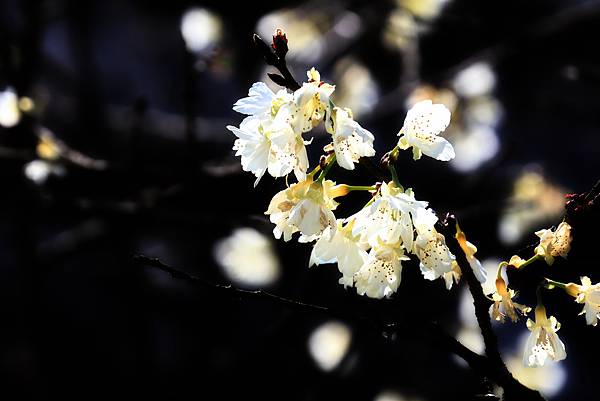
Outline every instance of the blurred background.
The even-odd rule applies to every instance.
[[[96,398],[118,395],[152,398],[314,400],[336,399],[377,401],[479,399],[489,388],[464,363],[424,336],[390,334],[314,312],[295,311],[277,303],[219,298],[157,270],[134,265],[132,255],[145,254],[210,281],[252,289],[263,288],[280,295],[317,304],[352,309],[383,319],[390,316],[405,322],[434,320],[478,353],[483,348],[464,283],[446,292],[442,281],[424,281],[415,262],[406,263],[399,292],[390,300],[370,301],[337,284],[339,274],[334,264],[307,269],[310,246],[275,241],[264,212],[272,195],[286,184],[267,177],[253,190],[254,176],[243,172],[231,148],[235,137],[224,128],[242,120],[230,107],[270,71],[252,47],[252,32],[269,39],[276,27],[284,29],[290,42],[289,66],[300,82],[309,68],[316,67],[324,80],[336,84],[335,103],[353,109],[357,122],[374,133],[377,158],[394,145],[408,107],[426,97],[450,107],[454,116],[447,134],[458,156],[449,164],[425,158],[413,164],[410,152],[403,152],[398,162],[399,179],[439,213],[454,211],[490,272],[515,253],[528,258],[537,242],[533,232],[560,222],[566,193],[587,191],[600,176],[600,55],[594,46],[600,35],[600,1],[562,0],[501,1],[451,0],[199,2],[177,0],[79,1],[1,0],[0,5],[0,259],[0,393],[19,393],[19,399]],[[525,322],[495,326],[507,364],[518,379],[554,400],[591,399],[598,381],[598,328],[586,326],[578,305],[559,292],[546,295],[547,310],[564,324],[559,334],[567,346],[567,360],[535,370],[520,366]],[[554,279],[576,282],[582,273],[599,282],[598,261],[576,236],[568,262],[559,259],[551,269]],[[374,180],[360,167],[351,175],[334,167],[330,175],[341,181],[365,186]],[[313,167],[327,141],[323,131],[315,130],[309,156]],[[336,214],[345,217],[365,202],[365,194],[351,194]],[[548,267],[535,265],[521,277],[509,278],[516,288]],[[525,284],[519,300],[533,306],[536,295]]]

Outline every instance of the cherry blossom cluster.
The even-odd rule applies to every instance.
[[[544,366],[547,360],[559,361],[566,358],[566,351],[565,346],[558,336],[557,331],[562,327],[554,316],[547,317],[546,310],[541,298],[541,288],[551,289],[558,288],[563,289],[565,293],[573,297],[576,302],[584,305],[581,315],[585,314],[586,321],[588,325],[596,326],[600,315],[600,283],[594,285],[588,277],[581,277],[581,285],[573,283],[563,283],[546,278],[540,285],[538,289],[538,303],[535,309],[535,321],[527,319],[527,327],[531,332],[525,347],[523,358],[523,363],[527,366],[533,367]],[[489,295],[494,303],[491,311],[493,319],[499,322],[504,322],[506,317],[515,323],[519,318],[519,314],[526,315],[531,311],[531,307],[517,303],[513,299],[518,294],[514,290],[509,288],[507,282],[501,275],[502,269],[509,267],[521,269],[538,260],[542,260],[548,265],[552,265],[557,257],[566,258],[571,248],[572,234],[572,227],[564,220],[555,230],[551,229],[540,230],[535,233],[539,238],[539,244],[535,247],[533,256],[526,260],[517,255],[512,256],[509,261],[500,263],[496,280],[496,291]]]
[[[440,161],[449,161],[455,157],[454,146],[441,136],[450,123],[450,111],[442,104],[433,104],[431,100],[422,100],[408,110],[395,147],[384,156],[381,163],[390,170],[392,180],[367,186],[340,184],[325,178],[334,164],[346,170],[353,170],[361,158],[374,157],[374,135],[354,121],[351,109],[337,107],[331,98],[336,86],[322,81],[319,72],[312,68],[307,74],[308,80],[292,92],[284,88],[275,93],[263,82],[254,83],[246,96],[235,103],[233,109],[246,116],[239,126],[226,127],[237,136],[233,148],[240,157],[243,170],[255,174],[255,187],[267,171],[272,177],[286,177],[286,188],[274,195],[265,213],[274,225],[273,233],[276,238],[289,241],[296,236],[299,242],[312,244],[309,266],[336,263],[341,276],[338,282],[345,287],[355,287],[358,294],[373,298],[389,297],[399,289],[404,261],[417,258],[423,278],[430,280],[443,279],[448,290],[460,279],[462,272],[443,235],[436,230],[437,217],[426,201],[417,199],[412,189],[404,189],[400,183],[393,164],[401,150],[412,149],[413,159],[418,160],[424,155]],[[523,354],[523,363],[527,366],[543,366],[547,360],[563,360],[566,356],[565,346],[556,333],[561,325],[553,315],[548,318],[541,297],[541,289],[561,288],[583,306],[587,324],[595,326],[600,316],[600,284],[592,284],[589,278],[583,276],[581,285],[572,283],[565,284],[545,278],[538,288],[538,303],[535,309],[535,320],[527,319],[527,326],[531,333]],[[531,307],[516,302],[517,292],[511,289],[501,273],[506,267],[521,269],[538,260],[551,265],[557,257],[567,258],[571,242],[571,226],[564,221],[554,230],[548,229],[535,232],[540,241],[533,254],[527,261],[516,255],[499,265],[495,292],[486,295],[491,302],[490,315],[496,322],[504,322],[507,317],[513,322],[532,311]],[[455,238],[478,281],[485,284],[487,277],[486,271],[475,255],[477,250],[457,224]],[[321,123],[332,142],[326,146],[318,164],[310,171],[307,148],[313,141],[305,136]],[[372,196],[360,210],[346,217],[336,216],[337,200],[352,191],[368,191]],[[288,177],[292,172],[297,181],[289,185]]]
[[[255,186],[266,172],[275,177],[283,177],[293,172],[297,181],[275,195],[269,205],[266,213],[275,225],[274,236],[289,241],[297,232],[299,242],[314,243],[309,265],[336,263],[341,274],[340,283],[346,287],[355,287],[359,294],[374,298],[388,297],[396,291],[401,281],[402,263],[414,255],[418,260],[423,277],[429,280],[444,279],[448,290],[460,277],[460,269],[443,236],[435,227],[438,218],[426,201],[417,200],[412,190],[403,188],[397,180],[362,187],[336,183],[325,178],[334,163],[347,170],[353,170],[360,157],[374,157],[373,135],[353,120],[351,110],[337,107],[331,99],[336,86],[321,81],[319,74],[314,68],[307,72],[308,81],[292,93],[283,88],[274,94],[263,81],[252,84],[248,96],[235,102],[233,109],[247,116],[238,127],[227,126],[237,137],[233,148],[241,158],[242,168],[256,175]],[[415,161],[425,155],[445,162],[455,157],[453,146],[440,135],[450,123],[450,111],[443,105],[426,100],[418,103],[408,111],[403,127],[399,131],[398,145],[390,152],[396,156],[399,150],[412,148]],[[321,163],[310,172],[306,147],[312,142],[303,136],[322,122],[332,141],[326,148]],[[334,212],[339,204],[336,200],[354,190],[371,191],[372,198],[362,209],[345,218],[337,218]],[[477,248],[463,240],[479,280],[485,282],[485,270],[473,255]]]

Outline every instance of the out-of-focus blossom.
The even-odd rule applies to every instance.
[[[64,169],[62,166],[49,162],[45,160],[36,159],[28,163],[24,167],[24,172],[25,176],[36,184],[40,185],[45,183],[46,181],[51,175],[60,176],[64,175]]]
[[[560,328],[560,324],[553,315],[547,319],[545,308],[539,304],[535,311],[535,322],[530,319],[527,322],[527,327],[531,332],[524,349],[523,360],[524,365],[530,367],[544,366],[548,359],[559,361],[566,358],[565,346],[556,333]]]
[[[357,60],[348,57],[340,60],[334,65],[334,76],[336,84],[336,91],[335,98],[337,103],[352,110],[355,117],[358,118],[362,115],[368,114],[372,109],[379,97],[379,89],[369,69]]]
[[[566,286],[566,290],[570,295],[574,296],[577,303],[584,304],[584,308],[579,315],[585,314],[586,322],[589,325],[596,326],[600,315],[600,283],[592,284],[591,280],[586,276],[580,278],[582,283],[581,285],[570,283]]]
[[[323,33],[330,26],[322,20],[322,11],[315,7],[315,14],[308,10],[300,8],[294,9],[283,9],[274,11],[261,17],[256,26],[256,30],[259,35],[266,38],[271,36],[275,32],[277,28],[285,27],[287,37],[291,40],[288,58],[295,59],[304,63],[313,63],[320,59],[324,49]]]
[[[192,8],[185,12],[181,20],[181,34],[189,51],[202,54],[211,51],[216,44],[220,41],[223,33],[223,29],[221,19],[214,13],[204,8]]]
[[[271,242],[268,238],[253,228],[245,227],[234,230],[230,236],[217,242],[214,249],[214,256],[216,260],[222,267],[226,275],[235,283],[251,287],[261,287],[272,284],[278,279],[280,272],[280,264]]]
[[[308,346],[310,354],[319,368],[326,372],[335,369],[340,363],[348,352],[352,338],[352,334],[348,326],[343,323],[336,321],[330,321],[316,328],[311,334],[308,341]]]
[[[459,342],[472,351],[478,354],[483,355],[485,350],[485,344],[479,328],[480,327],[467,327],[465,326],[460,329],[456,335],[456,338]]]
[[[432,19],[438,16],[441,10],[448,0],[397,0],[397,4],[404,9],[408,11],[413,15],[421,19],[428,20]]]
[[[548,229],[539,230],[535,233],[540,239],[540,243],[535,249],[536,254],[544,258],[547,264],[552,265],[555,257],[561,257],[566,258],[569,251],[572,238],[571,235],[571,226],[567,223],[562,221],[555,231]]]
[[[495,75],[488,63],[479,62],[469,66],[458,73],[454,78],[452,84],[457,94],[463,97],[472,97],[486,95],[494,88],[496,79]]]
[[[377,395],[373,401],[422,401],[422,398],[410,397],[406,396],[398,392],[398,391],[386,389],[377,394]]]
[[[414,105],[408,112],[402,128],[399,133],[400,139],[398,145],[401,149],[413,148],[413,156],[416,161],[423,154],[444,162],[453,159],[455,155],[453,147],[446,139],[439,136],[446,128],[450,122],[451,113],[444,104],[434,104],[429,100],[424,100]]]
[[[13,88],[9,87],[4,90],[0,92],[0,126],[7,128],[13,127],[20,121],[21,117],[21,112],[18,105],[18,97],[16,93]]]
[[[511,198],[507,207],[503,210],[499,225],[499,236],[501,241],[506,244],[513,244],[519,241],[525,234],[529,234],[533,229],[538,228],[540,223],[556,219],[563,213],[565,201],[564,196],[567,190],[552,184],[540,173],[527,167],[515,181]]]
[[[390,12],[384,30],[384,40],[387,45],[401,50],[405,50],[414,46],[419,33],[427,30],[428,24],[437,17],[448,0],[397,0],[395,9]]]
[[[59,141],[57,141],[53,134],[49,130],[43,129],[39,136],[38,143],[36,147],[36,152],[39,157],[45,160],[53,161],[58,160],[64,151],[63,147]]]
[[[523,365],[521,357],[515,356],[505,359],[506,366],[516,380],[531,389],[541,392],[544,397],[551,399],[561,390],[565,383],[567,378],[567,372],[561,364],[553,363],[547,363],[543,366],[539,367],[528,367]]]

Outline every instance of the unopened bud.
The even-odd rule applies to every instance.
[[[288,41],[286,35],[283,30],[278,28],[274,36],[273,37],[273,41],[271,46],[274,51],[276,56],[280,59],[284,59],[289,49],[288,46]]]

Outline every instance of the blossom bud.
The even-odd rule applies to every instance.
[[[275,35],[273,35],[273,39],[271,47],[274,51],[275,55],[280,59],[284,59],[289,49],[288,46],[288,41],[286,35],[283,30],[278,28]]]

